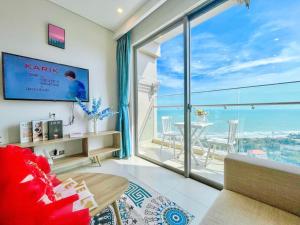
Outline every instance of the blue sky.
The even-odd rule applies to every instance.
[[[252,0],[249,10],[243,5],[238,5],[231,8],[211,19],[192,28],[191,37],[191,57],[192,91],[198,91],[205,90],[282,82],[300,80],[300,1],[290,0],[283,1],[279,0],[268,1],[264,0]],[[183,93],[183,38],[181,34],[161,44],[161,56],[158,61],[157,67],[160,84],[159,94]],[[241,96],[246,101],[250,101],[246,96],[263,101],[276,101],[275,96],[281,99],[294,98],[297,93],[299,97],[300,84],[298,85],[284,85],[270,88],[244,91],[245,96]],[[207,96],[206,100],[218,99],[216,98]],[[230,94],[226,94],[226,96],[230,98]]]

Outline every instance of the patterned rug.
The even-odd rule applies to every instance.
[[[190,224],[194,217],[194,216],[179,206],[175,203],[148,187],[130,181],[128,189],[118,202],[119,207],[122,220],[124,225],[186,225]],[[116,220],[113,208],[110,206],[92,218],[91,225],[116,225]]]

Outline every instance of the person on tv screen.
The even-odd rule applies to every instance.
[[[71,81],[69,87],[69,91],[68,95],[73,99],[77,98],[81,100],[84,100],[86,97],[86,92],[84,84],[80,81],[76,79],[76,75],[75,72],[71,71],[68,71],[64,74],[66,78],[67,78]]]

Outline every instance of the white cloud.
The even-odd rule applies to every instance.
[[[158,74],[158,79],[160,83],[160,87],[161,86],[174,89],[178,89],[182,90],[184,85],[183,80],[184,79],[178,79],[180,78],[173,77],[170,75],[166,75]]]
[[[183,61],[181,62],[177,60],[170,60],[170,64],[169,66],[171,71],[169,72],[181,73],[181,75],[184,71],[184,63]]]
[[[294,60],[299,59],[299,57],[290,56],[276,56],[278,57],[273,57],[263,58],[258,60],[254,60],[240,63],[235,63],[231,65],[222,67],[214,71],[213,71],[209,74],[208,75],[212,76],[226,74],[240,71],[246,69],[258,67],[267,65],[276,64],[293,61]]]
[[[248,73],[244,73],[242,72],[228,76],[226,79],[222,78],[216,78],[205,82],[205,87],[202,80],[192,80],[191,85],[192,83],[192,91],[198,91],[218,89],[246,86],[277,83],[286,82],[296,81],[300,80],[300,66],[282,72],[270,73],[264,73],[256,71],[252,71]]]
[[[296,17],[295,8],[285,9],[275,11],[266,9],[262,11],[258,10],[248,18],[252,21],[249,27],[254,28],[247,31],[246,35],[239,37],[232,37],[228,35],[220,35],[214,34],[214,28],[205,30],[213,32],[192,32],[191,55],[191,65],[192,79],[196,77],[193,81],[193,87],[202,87],[205,83],[205,89],[211,89],[227,87],[234,87],[279,82],[290,80],[300,79],[300,71],[298,67],[300,60],[300,44],[298,40],[300,33],[298,28],[299,21],[290,18],[293,11]],[[175,77],[172,73],[183,74],[183,59],[180,58],[183,50],[182,45],[176,42],[176,44],[168,46],[163,55],[163,66],[162,75],[158,75],[162,87],[165,87],[183,90],[183,80]],[[292,12],[288,14],[281,10]],[[280,71],[284,68],[286,68],[285,72]],[[235,30],[231,31],[234,35]],[[292,62],[293,64],[286,64]]]
[[[206,65],[199,60],[195,60],[197,61],[192,61],[191,64],[191,71],[195,73],[197,73],[197,71],[200,71],[207,68],[209,66],[207,65]]]
[[[297,26],[294,22],[288,21],[282,19],[279,19],[275,20],[269,20],[265,22],[258,26],[249,38],[248,42],[246,45],[247,47],[254,43],[259,41],[259,38],[264,37],[268,37],[273,33],[281,33],[279,32],[283,30],[286,32],[294,28],[294,26]]]

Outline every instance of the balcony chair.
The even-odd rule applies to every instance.
[[[205,162],[205,167],[207,166],[208,160],[211,153],[211,149],[213,149],[213,151],[212,155],[214,156],[217,144],[218,145],[225,146],[227,153],[234,153],[235,151],[236,138],[237,134],[237,129],[239,121],[237,120],[229,120],[228,122],[229,126],[228,133],[228,137],[226,138],[212,138],[207,140],[208,148],[208,149]]]
[[[175,150],[175,144],[176,138],[178,135],[177,133],[172,130],[172,121],[171,117],[167,116],[163,116],[161,119],[162,123],[162,139],[160,151],[160,155],[161,155],[165,139],[167,139],[169,143],[168,144],[168,148],[171,148],[171,144],[173,143],[173,150],[174,158],[176,157]]]

